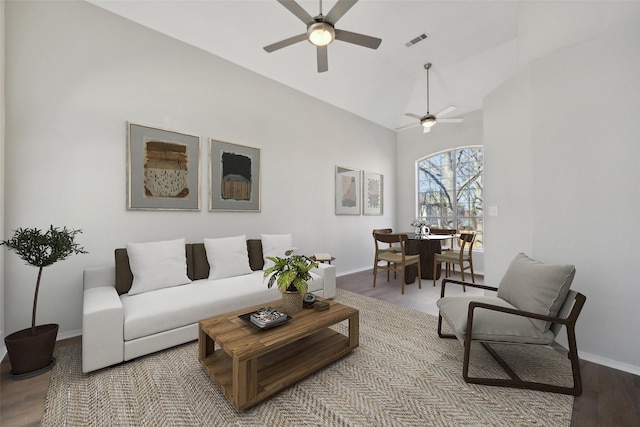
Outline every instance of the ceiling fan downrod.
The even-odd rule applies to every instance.
[[[430,96],[429,89],[430,84],[429,81],[429,69],[430,69],[432,64],[430,63],[426,63],[424,66],[424,67],[427,71],[427,115],[430,115],[429,100]]]

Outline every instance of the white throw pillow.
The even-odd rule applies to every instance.
[[[208,261],[210,266],[209,280],[238,276],[252,273],[249,262],[247,246],[247,240],[245,235],[233,237],[210,239],[204,239],[204,244]]]
[[[262,234],[261,237],[262,246],[264,261],[264,265],[263,269],[265,270],[275,265],[273,261],[270,260],[266,257],[284,257],[286,251],[293,249],[292,236],[291,234],[282,234],[274,235]]]
[[[192,282],[187,275],[187,268],[185,250],[185,238],[173,240],[143,243],[130,243],[126,245],[131,270],[133,274],[133,282],[128,294],[133,295],[164,288],[186,284]]]

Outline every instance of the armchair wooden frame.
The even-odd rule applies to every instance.
[[[442,315],[438,319],[438,335],[442,338],[457,338],[464,341],[463,379],[468,383],[543,391],[579,396],[582,392],[582,385],[575,333],[575,324],[587,298],[583,294],[570,290],[557,317],[543,315],[480,302],[471,302],[468,309],[467,326],[467,331],[464,338],[451,334],[442,333]],[[472,339],[474,313],[475,309],[487,309],[545,321],[552,322],[551,330],[557,335],[562,326],[566,328],[569,347],[567,356],[571,363],[573,379],[573,387],[567,387],[558,385],[522,380],[490,345],[490,341],[481,341]],[[469,376],[469,367],[471,352],[471,345],[474,341],[479,342],[500,365],[511,379],[500,379]],[[441,289],[441,297],[444,297],[446,284],[450,283],[493,291],[498,291],[495,287],[448,279],[443,279]],[[537,345],[529,344],[511,343],[515,345]],[[500,344],[507,344],[500,340]]]

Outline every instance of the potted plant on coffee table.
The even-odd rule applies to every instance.
[[[4,338],[12,369],[11,377],[15,379],[22,379],[38,375],[51,369],[56,361],[52,356],[57,336],[58,324],[47,324],[36,326],[36,314],[39,290],[42,273],[44,268],[73,254],[87,253],[75,240],[76,235],[83,231],[50,226],[46,233],[36,228],[18,228],[11,239],[0,241],[0,244],[15,252],[29,265],[38,267],[38,272],[32,310],[32,322],[31,327],[13,333]]]
[[[304,255],[292,255],[294,250],[289,250],[284,253],[285,257],[266,257],[275,264],[265,270],[263,276],[265,279],[269,277],[268,284],[268,288],[271,288],[275,282],[283,297],[283,302],[282,311],[289,314],[302,310],[303,302],[303,297],[308,288],[308,282],[312,277],[309,270],[318,267],[318,263]]]

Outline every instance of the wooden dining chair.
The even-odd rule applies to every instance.
[[[473,267],[473,260],[472,253],[473,247],[476,237],[476,231],[461,231],[459,239],[459,251],[453,251],[453,250],[442,253],[438,253],[434,254],[433,286],[436,286],[437,268],[442,262],[446,263],[445,270],[445,277],[448,277],[451,273],[449,266],[449,264],[455,273],[455,264],[460,266],[462,282],[464,279],[465,270],[470,270],[472,283],[475,283],[475,277]],[[464,285],[462,290],[466,292]]]
[[[392,229],[390,228],[385,228],[383,229],[373,229],[372,235],[374,240],[374,244],[376,243],[375,234],[388,234],[392,233]],[[393,248],[392,244],[389,244],[388,247],[381,247],[380,250],[381,252],[389,251],[393,252]],[[389,269],[387,272],[387,282],[389,279]],[[398,278],[397,277],[395,271],[394,274],[394,279]],[[375,254],[374,256],[374,264],[375,262]],[[374,269],[374,273],[375,275],[375,271]]]
[[[436,228],[430,228],[430,234],[441,235],[449,235],[454,236],[458,233],[456,229]],[[441,243],[441,252],[450,251],[448,250],[453,250],[454,246],[453,244],[455,237],[450,238],[452,239],[444,239]]]
[[[383,233],[373,233],[376,245],[374,269],[374,277],[373,286],[376,286],[377,273],[379,269],[387,270],[387,281],[389,281],[389,272],[393,271],[394,273],[401,272],[401,293],[404,294],[405,284],[405,271],[407,266],[417,264],[418,272],[421,272],[420,263],[420,255],[406,255],[406,245],[408,238],[406,234]],[[419,273],[418,278],[419,287],[421,290],[421,278]]]

